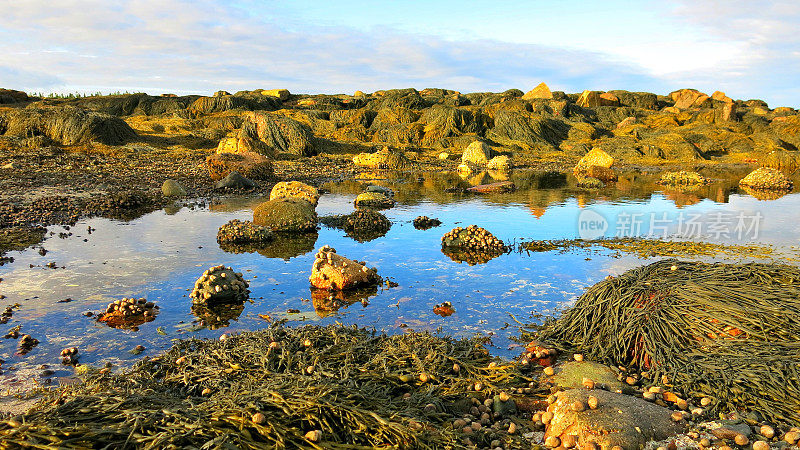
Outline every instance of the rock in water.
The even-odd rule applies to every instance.
[[[613,169],[595,165],[593,165],[588,167],[586,171],[586,176],[589,177],[595,178],[605,183],[608,182],[617,181],[618,177],[617,173]]]
[[[459,262],[466,262],[470,265],[486,263],[492,259],[503,254],[507,249],[503,242],[486,230],[475,225],[471,225],[465,228],[458,227],[446,233],[442,238],[442,252],[453,260]]]
[[[697,172],[681,171],[676,172],[668,172],[661,176],[660,184],[671,186],[691,186],[707,184],[708,180]]]
[[[594,148],[581,158],[575,167],[574,171],[577,173],[587,171],[592,166],[597,166],[606,168],[610,168],[614,162],[614,158],[612,157],[604,151],[598,148]]]
[[[482,194],[503,193],[509,192],[515,190],[515,184],[511,181],[501,181],[495,183],[479,185],[468,188],[467,187],[467,191],[470,192]]]
[[[304,200],[291,198],[283,198],[268,201],[261,204],[254,210],[253,217],[253,222],[257,225],[265,226],[276,232],[304,232],[316,230],[318,219],[313,206],[308,202]]]
[[[381,209],[390,208],[395,205],[395,200],[380,192],[365,192],[360,194],[359,194],[354,202],[356,207],[359,208],[363,207]]]
[[[307,184],[296,181],[291,181],[287,182],[278,182],[273,188],[270,194],[270,200],[289,198],[301,199],[306,201],[315,207],[317,206],[320,195],[317,189]]]
[[[523,100],[544,99],[553,99],[553,95],[546,83],[542,82],[530,91],[524,94],[522,97]]]
[[[219,265],[206,270],[203,274],[196,282],[190,296],[196,304],[210,305],[224,303],[240,303],[246,300],[249,295],[249,285],[247,281],[243,279],[243,274],[234,272],[230,267]]]
[[[462,163],[469,165],[469,164],[481,166],[485,166],[491,157],[491,148],[486,143],[479,141],[474,141],[463,151],[462,158]]]
[[[256,185],[254,182],[244,177],[237,172],[233,171],[228,174],[225,178],[216,183],[215,188],[218,189],[250,189],[255,187]]]
[[[149,302],[143,298],[136,299],[132,298],[124,298],[110,303],[104,312],[98,315],[98,322],[106,323],[109,327],[118,328],[128,328],[137,326],[150,321],[154,320],[158,308],[153,302]]]
[[[791,190],[793,186],[792,182],[782,173],[776,169],[766,168],[760,168],[753,171],[740,181],[740,185],[759,190]]]
[[[380,283],[380,278],[374,269],[367,268],[363,262],[354,261],[336,254],[336,250],[329,246],[324,246],[317,252],[312,268],[310,280],[312,286],[319,289],[336,290],[345,290]]]
[[[548,412],[552,413],[552,418],[546,427],[545,438],[555,437],[563,440],[567,436],[575,436],[579,445],[591,442],[602,448],[611,448],[618,445],[623,449],[642,449],[649,440],[662,440],[680,433],[685,430],[685,425],[681,422],[672,421],[671,410],[645,401],[636,397],[600,390],[572,389],[556,393],[556,401],[548,407]],[[590,395],[596,397],[600,406],[596,409],[585,409],[577,413],[572,406],[577,402],[586,403]]]
[[[175,180],[171,179],[166,179],[162,186],[162,194],[166,197],[183,197],[186,195],[186,191],[180,183]]]
[[[340,215],[323,217],[319,220],[325,225],[342,229],[351,237],[360,242],[364,242],[384,236],[391,227],[391,223],[382,213],[369,209],[359,209],[348,215]]]
[[[442,222],[438,219],[434,218],[430,218],[426,216],[419,216],[413,220],[413,225],[415,229],[422,230],[426,230],[431,228],[440,226]]]
[[[271,241],[273,237],[271,230],[265,226],[256,225],[248,221],[241,221],[237,219],[233,219],[219,228],[217,235],[217,242],[221,244],[261,244]]]

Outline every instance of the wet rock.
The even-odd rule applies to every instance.
[[[612,391],[621,390],[624,392],[631,392],[630,386],[618,380],[616,372],[606,365],[584,360],[585,361],[572,361],[566,362],[558,368],[556,373],[551,379],[552,382],[563,389],[575,389],[583,387],[583,383],[584,379],[588,379],[593,380],[596,386],[603,386]]]
[[[586,171],[590,166],[597,166],[606,168],[610,168],[614,162],[614,158],[600,148],[594,148],[581,158],[575,167],[576,172]]]
[[[304,232],[316,230],[318,219],[313,206],[308,202],[304,200],[293,198],[283,198],[268,201],[261,204],[254,210],[253,217],[253,224],[269,227],[272,231],[283,232]]]
[[[793,185],[792,183],[784,174],[777,170],[769,168],[760,168],[755,170],[742,179],[739,184],[757,190],[780,190],[787,191],[792,189]]]
[[[103,323],[113,328],[129,328],[137,326],[155,319],[158,309],[153,302],[149,302],[144,298],[125,298],[110,302],[105,311],[97,316],[97,321]]]
[[[320,222],[328,226],[342,229],[351,237],[360,242],[364,242],[372,240],[385,235],[391,227],[391,222],[387,219],[385,215],[371,209],[359,209],[350,214],[346,215],[328,216],[320,218]]]
[[[441,220],[434,218],[430,218],[426,216],[419,216],[413,220],[413,225],[415,229],[425,230],[442,225],[441,224]]]
[[[705,184],[709,182],[705,177],[696,172],[683,171],[669,172],[661,176],[660,184],[671,186],[693,186]]]
[[[248,221],[241,221],[237,219],[233,219],[219,228],[217,235],[217,242],[221,244],[261,244],[269,242],[273,239],[273,234],[269,227],[257,225]]]
[[[413,163],[401,152],[392,150],[385,146],[383,149],[373,153],[360,153],[353,158],[353,163],[357,166],[375,169],[406,170],[413,167]]]
[[[515,190],[515,184],[511,181],[502,181],[494,183],[479,185],[465,189],[469,192],[483,194],[505,193]]]
[[[378,284],[381,280],[374,269],[367,268],[363,262],[354,261],[337,254],[335,250],[329,246],[324,246],[318,252],[312,265],[312,272],[309,279],[312,286],[318,289],[335,290],[346,290],[359,287]]]
[[[502,155],[491,158],[487,164],[487,169],[502,171],[506,171],[510,170],[513,166],[511,159],[508,156]]]
[[[291,94],[289,90],[285,89],[272,89],[270,90],[261,90],[261,94],[267,96],[278,98],[279,100],[284,101],[288,100]]]
[[[361,207],[379,209],[392,208],[395,204],[395,200],[380,192],[365,192],[358,195],[354,202],[355,206],[358,208],[363,208]]]
[[[221,180],[215,184],[215,189],[252,189],[257,185],[252,181],[235,171],[233,171]]]
[[[447,301],[440,304],[434,305],[433,312],[437,315],[444,317],[448,317],[455,313],[455,310],[450,302]]]
[[[270,194],[270,200],[282,199],[289,198],[305,200],[316,208],[320,195],[316,188],[307,184],[297,181],[289,181],[287,182],[278,182],[273,188]]]
[[[523,100],[544,99],[552,99],[553,95],[546,83],[542,82],[530,91],[524,94],[522,97]]]
[[[166,197],[183,197],[186,195],[186,191],[180,183],[175,180],[171,179],[166,179],[162,185],[162,194]]]
[[[240,303],[247,299],[249,295],[248,284],[241,273],[236,273],[229,267],[219,265],[210,268],[204,272],[202,276],[196,281],[193,289],[190,295],[194,303],[199,304],[210,305],[224,303]]]
[[[557,393],[555,402],[548,407],[548,412],[552,414],[552,418],[546,426],[545,438],[557,438],[561,441],[572,439],[567,436],[573,436],[578,447],[583,448],[591,442],[602,448],[620,447],[625,450],[633,450],[641,448],[650,440],[662,440],[686,430],[684,423],[672,420],[670,410],[635,397],[599,390],[572,389]],[[595,409],[584,408],[577,411],[573,406],[577,401],[585,405],[590,395],[597,398],[599,406]]]
[[[485,143],[481,141],[475,141],[468,146],[462,153],[462,164],[478,166],[485,166],[490,160],[492,151],[490,147]]]
[[[208,156],[205,162],[208,169],[210,178],[215,181],[221,180],[235,172],[250,179],[263,180],[269,179],[273,175],[274,171],[273,163],[263,155],[252,152],[245,152],[243,153],[216,153]]]
[[[22,355],[29,353],[31,350],[39,344],[38,340],[27,334],[22,334],[19,339],[18,348],[17,352]]]

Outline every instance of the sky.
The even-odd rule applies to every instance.
[[[295,93],[348,93],[381,89],[438,87],[467,92],[497,92],[512,88],[528,91],[544,80],[553,90],[573,91],[622,89],[663,94],[688,86],[710,94],[719,89],[735,99],[761,98],[773,106],[800,106],[800,0],[719,0],[637,1],[619,0],[589,1],[568,0],[354,1],[271,0],[253,1],[167,0],[0,0],[0,86],[32,92],[140,92],[208,95],[216,91],[286,88]]]

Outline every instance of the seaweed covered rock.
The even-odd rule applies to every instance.
[[[593,447],[607,449],[618,447],[626,450],[644,448],[649,441],[666,439],[685,431],[685,421],[676,422],[671,418],[673,410],[647,402],[640,398],[602,390],[571,389],[555,393],[555,400],[546,411],[552,415],[545,432],[545,438],[556,438],[558,442],[574,442],[577,448]],[[576,403],[587,404],[590,396],[594,397],[597,402],[596,408],[575,408]]]
[[[515,146],[526,150],[549,149],[559,145],[567,136],[569,126],[564,122],[544,115],[521,111],[498,110],[494,117],[494,126],[486,133],[486,137],[502,145],[511,147]]]
[[[670,172],[663,174],[659,182],[661,185],[675,186],[696,186],[708,183],[708,180],[697,172],[681,171],[676,172]]]
[[[227,176],[232,172],[236,172],[248,178],[258,180],[264,180],[268,179],[273,175],[274,171],[273,163],[263,155],[251,152],[246,152],[242,153],[215,153],[208,156],[205,162],[208,169],[210,178],[215,181],[221,180]]]
[[[278,109],[281,104],[279,99],[267,96],[253,95],[231,95],[221,90],[218,94],[212,97],[199,97],[187,108],[190,114],[194,117],[199,115],[223,112],[233,110],[271,110]]]
[[[413,167],[413,163],[401,152],[393,150],[387,147],[385,147],[378,151],[371,153],[361,153],[353,157],[353,163],[358,166],[374,169],[403,170],[407,170]]]
[[[759,163],[763,167],[779,170],[783,173],[790,174],[794,173],[798,167],[797,159],[793,153],[783,150],[774,150],[764,157],[760,159]]]
[[[474,141],[465,148],[462,154],[462,159],[461,157],[462,164],[478,166],[485,166],[490,160],[492,152],[491,148],[484,142],[480,141]]]
[[[504,253],[507,249],[504,243],[493,235],[488,231],[476,225],[471,225],[465,228],[463,227],[457,227],[450,231],[444,234],[441,240],[442,246],[442,252],[455,261],[465,261],[469,264],[484,263]]]
[[[132,298],[124,298],[110,303],[104,312],[98,315],[98,322],[104,323],[113,328],[131,328],[154,320],[157,313],[158,308],[153,302],[149,302],[143,298],[136,299]]]
[[[243,278],[243,274],[234,272],[232,268],[219,265],[210,268],[204,272],[202,276],[196,281],[193,289],[190,294],[193,303],[210,305],[224,303],[240,303],[245,301],[249,297],[248,282]]]
[[[278,153],[283,153],[300,156],[313,156],[317,153],[313,144],[313,136],[303,124],[291,118],[279,114],[260,112],[249,112],[246,117],[246,121],[243,127],[243,133],[248,136],[257,138]]]
[[[577,187],[585,189],[601,189],[605,187],[605,185],[602,181],[598,179],[593,177],[583,176],[577,176],[577,184],[576,182]]]
[[[22,91],[0,88],[0,104],[7,104],[23,102],[28,101],[29,99],[28,95]]]
[[[356,197],[354,203],[357,208],[367,208],[384,209],[393,207],[395,204],[395,200],[389,196],[381,192],[363,192]]]
[[[609,168],[614,164],[614,158],[600,148],[594,148],[581,158],[574,168],[575,172],[580,172],[588,170],[589,167],[594,166]]]
[[[431,228],[440,226],[442,222],[436,218],[432,218],[425,216],[419,216],[413,220],[413,225],[415,229],[422,230],[426,230]]]
[[[365,209],[358,209],[352,213],[347,215],[342,215],[328,216],[320,218],[320,222],[328,226],[342,229],[351,237],[360,242],[366,242],[383,236],[388,232],[391,227],[391,223],[384,215],[379,212],[367,208]]]
[[[282,198],[280,199],[270,200],[261,204],[254,210],[253,217],[253,222],[257,225],[265,226],[276,232],[304,232],[316,230],[318,219],[313,206],[308,202],[304,200],[293,198]]]
[[[106,114],[92,112],[69,106],[60,107],[15,109],[5,115],[5,135],[25,137],[43,135],[58,143],[65,145],[71,145],[84,144],[92,142],[109,145],[120,145],[137,138],[136,132],[124,121],[117,117]]]
[[[220,227],[217,234],[217,242],[220,244],[261,244],[269,242],[273,239],[273,234],[269,227],[257,225],[249,221],[241,221],[237,219],[233,219]]]
[[[346,290],[380,283],[381,279],[377,274],[377,270],[366,267],[365,262],[354,261],[337,254],[335,249],[327,245],[319,249],[312,265],[312,272],[309,279],[312,286],[318,289],[335,290]]]
[[[766,168],[762,167],[753,171],[740,181],[739,185],[749,187],[758,190],[782,190],[787,191],[793,188],[792,182],[782,173],[776,169]]]
[[[270,200],[290,198],[305,200],[315,207],[317,206],[320,195],[316,188],[307,184],[297,181],[290,181],[286,182],[280,182],[275,185],[271,191],[270,196]]]
[[[800,269],[794,266],[775,264],[709,264],[668,259],[630,270],[617,277],[611,277],[592,286],[557,320],[550,323],[537,333],[536,340],[582,354],[589,359],[649,372],[650,378],[671,385],[673,391],[691,393],[687,401],[698,401],[705,395],[716,400],[708,409],[713,414],[735,411],[753,411],[773,423],[800,424],[800,388],[795,375],[800,368],[796,355],[796,344],[800,334],[800,324],[794,319],[800,311]]]

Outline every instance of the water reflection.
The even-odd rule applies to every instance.
[[[273,240],[265,244],[241,244],[219,243],[220,249],[228,253],[240,254],[243,253],[257,253],[268,258],[277,258],[286,260],[307,254],[315,249],[315,245],[319,237],[318,232],[312,232],[308,233],[274,233]]]
[[[214,330],[230,326],[230,322],[238,320],[245,308],[245,302],[240,303],[224,303],[211,305],[195,304],[191,305],[191,313],[197,318],[196,322],[198,326]]]
[[[369,299],[378,293],[378,286],[370,286],[344,291],[330,291],[322,289],[311,288],[311,298],[314,309],[318,316],[322,318],[330,316],[338,311],[355,303],[360,303],[365,307],[369,305]]]

